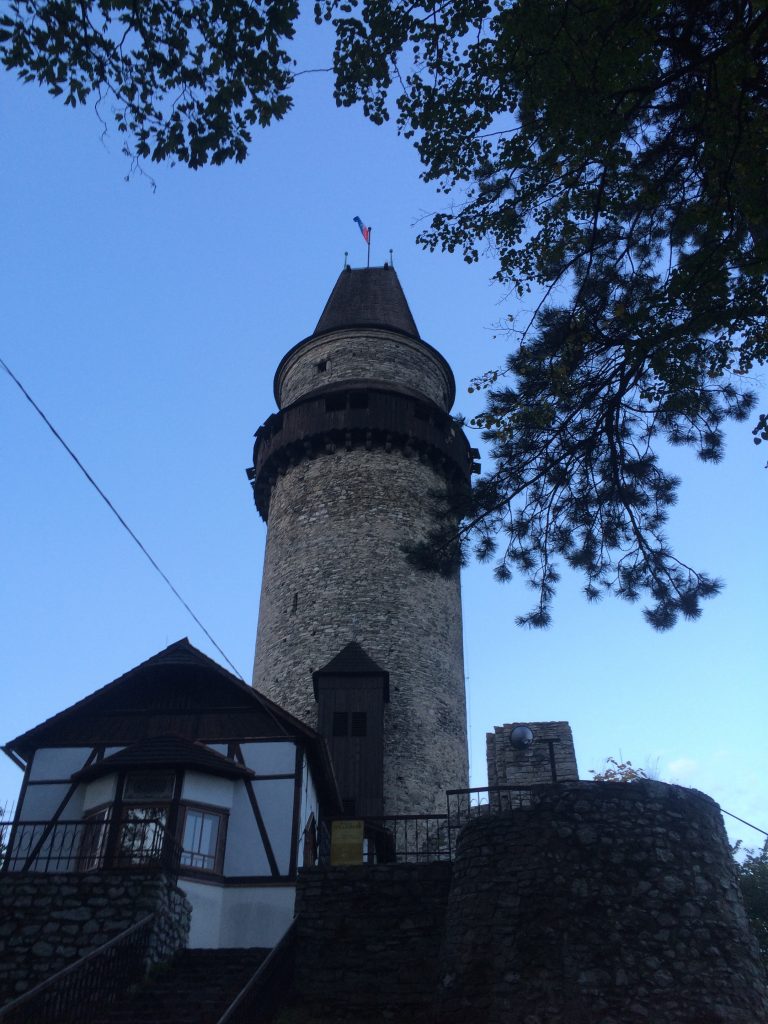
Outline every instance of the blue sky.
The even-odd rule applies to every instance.
[[[336,111],[326,75],[309,75],[297,81],[295,111],[282,123],[260,134],[245,165],[213,169],[153,168],[156,192],[140,176],[124,182],[128,168],[114,133],[105,139],[91,110],[72,111],[7,75],[0,77],[0,187],[3,203],[0,261],[0,354],[25,384],[244,676],[251,672],[265,528],[256,514],[245,475],[255,430],[273,410],[272,375],[283,352],[312,331],[348,250],[353,265],[364,265],[365,247],[352,219],[357,214],[373,225],[373,263],[384,262],[390,250],[421,334],[451,361],[458,383],[456,410],[472,415],[480,403],[466,391],[471,376],[502,362],[505,342],[493,339],[495,323],[512,309],[491,281],[492,259],[468,267],[458,255],[424,254],[414,243],[419,220],[445,202],[418,180],[418,158],[392,128],[374,128],[356,111]],[[735,814],[768,829],[765,678],[768,558],[765,545],[766,457],[743,427],[732,432],[724,465],[705,468],[685,451],[670,456],[684,481],[669,532],[683,558],[727,580],[724,594],[707,604],[702,619],[659,635],[645,625],[639,609],[612,601],[588,606],[580,595],[581,580],[564,575],[552,629],[528,633],[514,626],[514,617],[529,606],[530,594],[520,581],[498,586],[487,567],[472,565],[462,577],[473,784],[484,785],[484,732],[506,721],[569,719],[583,777],[611,754],[657,770],[661,778],[702,789]],[[0,733],[3,742],[104,684],[181,636],[219,657],[8,379],[0,374],[0,514],[2,525],[0,678],[3,695]],[[15,796],[21,775],[5,757],[0,765],[0,803]],[[756,847],[761,836],[728,820],[729,832]],[[325,62],[302,43],[301,66]]]

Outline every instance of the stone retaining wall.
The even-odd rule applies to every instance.
[[[398,864],[373,866],[313,868],[300,873],[296,909],[299,915],[293,990],[300,1003],[322,1019],[322,1006],[334,1005],[331,1018],[335,1022],[378,1020],[378,1012],[385,1007],[402,1022],[421,1020],[425,1012],[430,1013],[438,978],[438,961],[452,865],[440,862],[422,865]]]
[[[189,929],[191,907],[182,891],[160,874],[106,872],[83,875],[61,874],[5,874],[0,876],[0,1006],[114,937],[152,912],[159,912],[149,943],[148,963],[158,963],[169,959],[176,950],[185,946]]]
[[[304,1024],[503,1024],[764,1024],[768,1019],[768,997],[756,943],[750,934],[718,806],[702,793],[656,782],[624,783],[576,782],[537,787],[531,807],[473,821],[461,831],[455,863],[318,868],[300,873],[297,895],[299,926],[292,1020]]]
[[[447,917],[436,1019],[445,1024],[481,1020],[486,1024],[754,1024],[768,1020],[768,1001],[756,945],[749,934],[730,851],[717,804],[699,792],[659,783],[583,783],[540,788],[533,807],[470,823],[460,836]]]

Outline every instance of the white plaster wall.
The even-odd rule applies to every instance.
[[[195,772],[186,772],[182,788],[182,799],[229,810],[224,866],[225,876],[239,875],[270,874],[270,867],[244,783],[205,775]],[[265,826],[280,872],[287,875],[289,869],[294,783],[292,779],[254,781],[253,786]],[[295,748],[293,743],[285,744],[251,744],[252,749],[263,746],[271,747],[262,763],[255,763],[252,750],[250,759],[256,771],[277,770],[275,766],[288,761],[282,748],[288,747],[291,758],[291,771],[294,767]]]
[[[49,820],[56,811],[67,793],[69,787],[67,783],[28,786],[24,798],[20,811],[20,821]],[[78,787],[60,816],[64,819],[79,818],[82,810],[83,792],[83,787]]]
[[[188,897],[192,906],[189,948],[221,948],[272,947],[278,942],[293,919],[295,886],[253,886],[228,888],[181,878],[178,884]]]
[[[280,939],[292,921],[294,913],[295,885],[248,888],[232,887],[225,890],[220,935],[221,947],[259,946],[273,947]]]
[[[280,873],[287,874],[289,870],[294,794],[294,779],[285,780],[263,780],[254,782],[253,787]]]
[[[219,939],[224,890],[222,886],[207,884],[181,877],[178,882],[179,887],[187,896],[192,906],[192,911],[188,947],[193,948],[219,948],[220,944]]]
[[[276,774],[293,773],[295,769],[295,744],[290,739],[282,742],[242,743],[241,748],[246,765],[258,774]]]
[[[62,826],[49,835],[39,851],[41,859],[32,865],[32,870],[53,872],[70,870],[69,859],[79,844],[78,826],[73,826],[68,823],[81,820],[85,786],[80,786],[75,790],[59,816]],[[68,784],[43,784],[28,786],[20,812],[19,822],[48,822],[53,818],[69,788]],[[17,834],[12,854],[22,858],[21,862],[14,860],[12,866],[16,871],[43,833],[44,825],[23,827]],[[56,854],[63,854],[64,859],[59,861]]]
[[[115,797],[117,777],[116,772],[97,779],[83,787],[84,791],[82,805],[83,814],[91,809],[113,801]]]
[[[37,781],[47,779],[68,779],[73,773],[82,768],[92,751],[92,747],[74,747],[70,748],[42,748],[35,752],[30,771],[29,781]]]
[[[226,809],[231,809],[233,805],[234,782],[231,780],[191,771],[186,771],[184,777],[181,798],[188,801],[208,804]]]
[[[264,874],[270,874],[269,864],[244,783],[188,771],[185,775],[182,787],[182,800],[201,803],[229,810],[223,872],[225,876]]]
[[[258,875],[268,875],[270,871],[269,865],[261,838],[245,788],[244,784],[238,783],[234,789],[227,836],[223,874],[227,876]]]

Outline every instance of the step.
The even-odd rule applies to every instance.
[[[106,1008],[94,1024],[214,1024],[271,951],[263,948],[250,949],[184,950],[166,965],[156,968],[146,981],[133,992]]]

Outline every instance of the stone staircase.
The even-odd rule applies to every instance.
[[[269,949],[252,948],[248,949],[203,949],[183,950],[167,965],[156,968],[145,982],[136,989],[114,1003],[97,1017],[94,1024],[215,1024],[235,997],[269,953]]]

